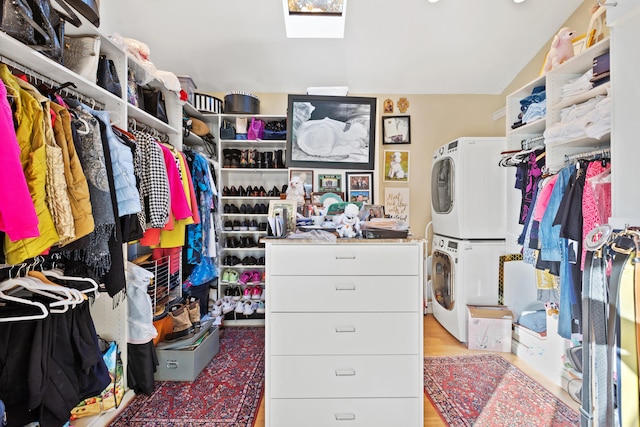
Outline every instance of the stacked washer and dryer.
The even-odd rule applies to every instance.
[[[467,342],[467,304],[498,305],[498,283],[499,257],[505,254],[506,216],[506,170],[498,165],[500,155],[506,148],[506,138],[492,137],[464,137],[448,143],[436,150],[433,155],[431,181],[431,209],[433,233],[431,259],[431,279],[428,287],[431,294],[433,314],[440,324],[461,342]]]

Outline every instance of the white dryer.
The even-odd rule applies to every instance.
[[[431,296],[434,316],[442,326],[461,342],[467,342],[467,304],[492,305],[498,305],[498,285],[499,257],[505,254],[505,240],[463,240],[434,234],[432,243],[431,264]]]
[[[504,239],[506,234],[506,168],[499,166],[500,154],[506,148],[506,139],[501,137],[462,137],[439,148],[433,153],[431,183],[431,212],[434,232],[442,235],[464,239]]]

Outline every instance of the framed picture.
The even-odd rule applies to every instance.
[[[338,192],[342,190],[342,174],[319,174],[318,177],[319,184],[317,189],[321,192]]]
[[[384,181],[399,182],[409,182],[409,151],[393,150],[385,150],[384,153],[385,158],[384,167]]]
[[[334,194],[339,197],[343,202],[344,200],[344,193],[340,192],[312,192],[311,195],[311,203],[318,206],[322,206],[323,204],[323,196],[327,194]]]
[[[322,96],[310,95],[288,95],[286,164],[290,167],[309,168],[342,169],[374,170],[375,143],[376,98],[362,97]]]
[[[282,199],[278,200],[269,200],[268,218],[269,227],[271,227],[271,219],[277,216],[284,216],[286,220],[287,233],[291,233],[295,232],[296,228],[297,202],[294,200],[285,200]]]
[[[383,130],[383,144],[410,144],[410,116],[386,116],[382,118]]]
[[[347,201],[352,202],[360,201],[366,204],[374,204],[373,195],[373,172],[346,172],[346,189]]]
[[[374,218],[384,218],[385,216],[384,206],[382,205],[365,204],[361,210],[362,216],[359,218],[364,221],[369,221]]]
[[[313,190],[314,170],[308,170],[290,169],[289,174],[289,182],[291,182],[292,178],[296,176],[300,177],[304,187],[305,193],[305,198],[309,198]]]

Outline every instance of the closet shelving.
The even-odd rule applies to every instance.
[[[0,61],[31,76],[36,80],[55,87],[67,82],[73,83],[72,87],[64,90],[92,107],[111,112],[111,121],[115,126],[126,129],[131,120],[156,130],[167,137],[170,144],[179,149],[182,147],[182,116],[181,107],[177,96],[164,88],[159,80],[155,79],[149,85],[163,88],[169,123],[165,123],[137,107],[128,103],[126,98],[127,82],[127,69],[141,67],[139,63],[125,52],[107,36],[103,34],[83,17],[78,14],[83,24],[78,28],[67,23],[64,31],[70,35],[98,35],[101,40],[100,53],[113,60],[122,88],[122,96],[117,96],[98,86],[95,81],[90,81],[38,52],[0,30]],[[118,341],[125,370],[127,365],[127,322],[128,312],[126,300],[114,307],[113,300],[105,294],[97,298],[91,307],[91,312],[97,332],[102,338]],[[109,411],[109,416],[86,417],[76,420],[73,424],[79,426],[102,425],[108,417],[115,417],[116,411]],[[132,397],[130,391],[125,397],[125,402]],[[124,408],[124,402],[119,408]]]
[[[561,99],[561,87],[570,80],[581,76],[592,67],[594,58],[609,50],[609,38],[599,42],[575,56],[549,72],[536,78],[507,96],[506,101],[506,128],[507,146],[509,150],[516,150],[521,148],[521,141],[541,136],[547,128],[560,121],[560,111],[567,106],[584,102],[595,97],[607,94],[608,84],[598,86],[577,96],[566,99]],[[610,135],[605,135],[601,139],[585,138],[569,138],[546,145],[546,166],[550,172],[556,172],[565,166],[565,156],[572,155],[610,146]],[[520,100],[530,95],[533,89],[539,86],[545,86],[546,94],[546,117],[511,130],[511,125],[518,120],[518,115],[520,111]],[[521,226],[510,224],[507,231],[507,248],[513,251],[520,251],[516,241],[521,230]],[[516,218],[518,214],[520,194],[512,190],[509,194],[507,218]]]
[[[571,80],[579,77],[593,67],[593,59],[609,50],[609,38],[599,42],[545,74],[538,77],[506,97],[506,133],[508,150],[519,150],[523,140],[541,137],[544,131],[560,121],[560,113],[563,108],[582,103],[599,96],[607,96],[609,84],[601,85],[573,97],[562,99],[562,86]],[[546,166],[550,173],[555,173],[564,167],[567,158],[608,148],[612,137],[608,134],[599,139],[583,137],[571,138],[545,144]],[[555,347],[561,345],[563,340],[554,332],[557,328],[547,325],[548,331],[547,340],[543,341],[547,347],[547,356],[531,347],[525,350],[517,343],[515,352],[552,381],[561,386],[562,360]],[[522,194],[514,188],[515,173],[510,175],[512,182],[508,183],[507,204],[507,223],[506,249],[508,253],[520,253],[521,247],[516,241],[522,230],[522,226],[517,222]],[[511,125],[518,120],[520,109],[520,100],[532,94],[533,88],[545,85],[546,95],[546,117],[511,130]],[[531,273],[530,279],[533,283],[535,275],[533,267],[529,266]]]
[[[267,210],[270,200],[280,199],[276,197],[223,194],[223,188],[232,188],[263,187],[267,193],[275,187],[279,190],[288,182],[288,170],[285,166],[280,168],[238,167],[225,167],[224,154],[226,150],[246,150],[253,149],[265,153],[273,153],[277,150],[281,150],[283,160],[286,147],[286,139],[278,140],[256,140],[220,139],[220,128],[225,120],[235,125],[236,118],[246,119],[249,127],[252,118],[263,120],[266,123],[273,120],[286,120],[286,115],[212,114],[204,113],[205,120],[216,132],[218,144],[219,209],[222,228],[219,239],[220,250],[219,263],[219,297],[224,296],[228,289],[239,288],[242,294],[247,286],[258,285],[264,289],[265,251],[264,246],[258,244],[260,238],[266,236],[267,211],[254,212],[248,213],[234,212],[225,212],[225,205],[240,208],[244,205],[253,208],[263,205]],[[235,270],[240,277],[245,271],[258,271],[261,276],[260,282],[243,285],[222,280],[225,270]],[[238,314],[233,311],[225,315],[225,323],[229,325],[238,324],[264,324],[264,314],[256,313],[250,315]],[[233,230],[234,222],[242,224],[246,222],[259,225],[257,230]],[[256,259],[258,264],[245,264],[241,261]],[[242,240],[252,242],[250,247],[241,244]],[[232,230],[225,230],[225,225],[231,224]],[[231,263],[234,257],[241,263]],[[240,245],[235,247],[231,242],[236,242]]]

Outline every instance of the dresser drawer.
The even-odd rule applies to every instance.
[[[423,426],[423,402],[419,402],[417,398],[407,399],[274,399],[269,402],[270,408],[267,415],[269,425],[280,427],[377,427],[412,427]]]
[[[393,278],[382,276],[271,276],[267,288],[267,304],[272,312],[391,312],[415,312],[421,310],[420,287],[416,276],[398,276]]]
[[[377,275],[411,275],[415,276],[419,275],[420,255],[420,249],[418,245],[405,244],[401,245],[383,244],[370,245],[366,244],[270,244],[266,258],[270,260],[267,266],[270,275]]]
[[[418,364],[414,356],[401,356],[382,355],[378,356],[273,356],[270,363],[271,383],[270,398],[354,398],[387,397],[399,398],[415,396],[423,383],[422,366]]]
[[[419,338],[421,317],[416,313],[272,313],[267,319],[270,344],[270,355],[316,355],[339,354],[420,354]]]

